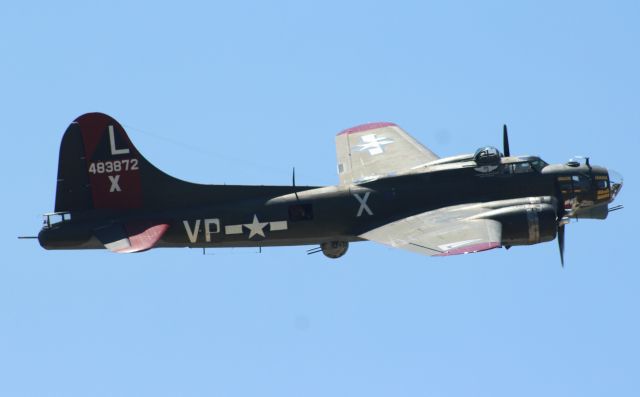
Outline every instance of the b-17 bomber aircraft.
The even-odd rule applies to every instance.
[[[537,244],[558,238],[561,260],[563,264],[565,225],[573,218],[605,219],[609,212],[622,206],[609,207],[622,188],[622,177],[611,170],[590,164],[589,159],[551,165],[536,156],[510,156],[506,125],[503,132],[503,153],[494,147],[484,147],[471,154],[440,158],[393,123],[380,122],[361,125],[344,130],[336,136],[338,184],[333,186],[295,186],[295,174],[291,186],[206,185],[182,181],[160,171],[140,154],[118,122],[103,113],[87,113],[73,121],[64,134],[60,149],[54,213],[45,214],[44,225],[38,236],[41,246],[47,249],[91,249],[104,248],[117,253],[130,253],[165,247],[261,247],[299,245],[318,245],[308,253],[321,252],[329,258],[338,258],[345,254],[350,243],[368,240],[429,256],[443,256],[478,252],[503,247]]]

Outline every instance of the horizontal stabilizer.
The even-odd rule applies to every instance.
[[[152,248],[160,239],[169,227],[169,225],[165,223],[149,221],[134,221],[136,222],[119,223],[96,229],[94,233],[97,239],[108,249],[113,252],[120,253],[129,253],[145,251]]]

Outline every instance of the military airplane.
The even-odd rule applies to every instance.
[[[114,119],[102,113],[86,113],[72,122],[62,137],[59,157],[55,211],[44,215],[44,225],[38,236],[39,243],[46,249],[91,249],[104,248],[117,253],[130,253],[168,247],[261,247],[299,245],[318,245],[308,253],[321,252],[329,258],[341,258],[352,242],[371,241],[430,256],[442,256],[471,253],[497,248],[536,244],[558,239],[561,261],[564,265],[565,225],[572,219],[602,219],[621,206],[609,207],[622,188],[622,177],[611,170],[590,164],[589,158],[550,165],[537,156],[511,156],[506,125],[503,131],[503,153],[494,147],[482,147],[474,153],[441,158],[411,137],[396,124],[385,122],[368,123],[347,129],[336,135],[338,184],[331,186],[295,186],[295,171],[291,186],[204,185],[186,182],[167,175],[144,158],[132,143],[122,126]]]

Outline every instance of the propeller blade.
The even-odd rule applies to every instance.
[[[561,266],[564,267],[564,255],[565,235],[565,230],[564,225],[560,225],[558,228],[558,240],[559,248],[560,252]]]
[[[508,137],[507,126],[505,123],[503,126],[503,150],[505,158],[510,156],[510,151]]]

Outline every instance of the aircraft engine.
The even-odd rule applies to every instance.
[[[330,241],[321,243],[321,249],[323,253],[326,257],[334,259],[338,258],[342,256],[347,252],[349,243],[346,241]]]
[[[507,209],[502,214],[491,218],[501,222],[502,226],[502,244],[505,246],[526,245],[530,245],[553,240],[556,236],[557,230],[556,212],[554,206],[547,204],[532,204],[530,205],[512,207]]]

